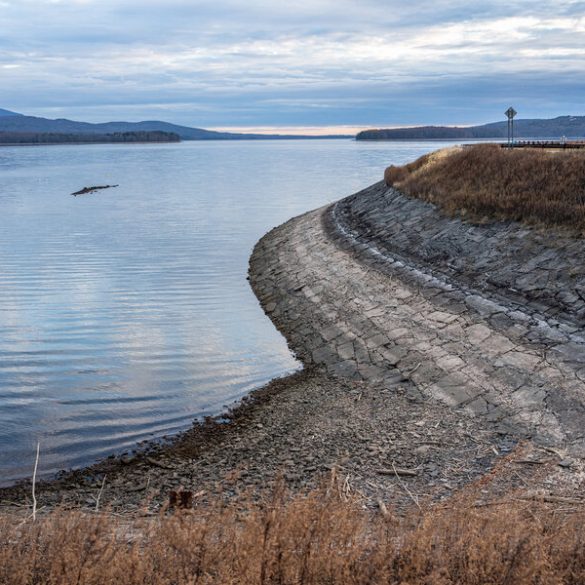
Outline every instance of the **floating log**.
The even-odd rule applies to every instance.
[[[72,193],[73,196],[75,196],[87,194],[95,192],[99,190],[118,187],[119,185],[115,184],[117,185],[106,185],[86,187],[83,188],[78,191]]]

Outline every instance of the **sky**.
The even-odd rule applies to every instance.
[[[202,128],[271,131],[278,129],[353,133],[356,129],[430,124],[467,125],[503,120],[505,110],[512,104],[522,118],[585,115],[585,0],[433,0],[117,0],[0,0],[0,108],[51,118],[63,117],[93,122],[158,119]]]

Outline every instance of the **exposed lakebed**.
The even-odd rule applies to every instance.
[[[269,229],[295,215],[337,199],[379,179],[386,165],[406,162],[441,145],[437,143],[360,143],[328,140],[310,141],[188,143],[163,145],[103,145],[0,148],[0,484],[30,475],[37,440],[41,443],[41,470],[45,474],[64,467],[83,465],[108,454],[132,448],[137,442],[186,429],[194,417],[215,413],[267,380],[298,368],[283,339],[263,313],[246,280],[248,259],[254,243]],[[116,187],[78,198],[68,195],[81,185],[120,184]]]

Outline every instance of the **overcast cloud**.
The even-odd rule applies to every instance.
[[[563,114],[584,114],[585,66],[585,1],[442,1],[313,0],[309,1],[227,0],[0,0],[0,106],[31,115],[80,119],[89,121],[159,119],[200,127],[321,126],[347,125],[361,127],[435,123],[468,124],[497,120],[510,103],[525,117],[550,117]]]

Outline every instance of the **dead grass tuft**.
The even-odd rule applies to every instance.
[[[58,511],[24,524],[10,517],[0,517],[0,582],[4,585],[54,584],[63,585],[163,584],[328,585],[406,584],[411,585],[569,585],[585,582],[584,508],[570,513],[548,510],[542,505],[511,502],[502,505],[477,508],[469,501],[458,502],[454,509],[431,509],[406,518],[364,509],[357,500],[348,499],[334,489],[326,487],[305,495],[292,496],[279,487],[269,500],[236,505],[218,502],[201,509],[150,518],[129,519],[107,514],[93,514],[76,511]]]
[[[564,227],[585,234],[585,153],[572,151],[512,150],[504,149],[497,145],[484,144],[449,150],[443,156],[427,155],[403,167],[389,167],[384,174],[386,183],[408,194],[436,204],[448,214],[466,216],[475,221],[512,220],[538,225]]]

